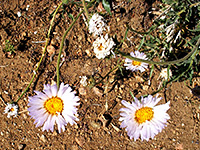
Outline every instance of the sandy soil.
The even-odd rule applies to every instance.
[[[173,83],[159,93],[163,98],[159,104],[162,104],[170,101],[170,109],[168,112],[171,118],[168,122],[167,127],[152,140],[146,141],[136,140],[138,141],[130,140],[125,130],[120,128],[119,116],[119,109],[123,107],[121,103],[122,99],[132,102],[132,98],[129,91],[132,91],[136,97],[146,94],[150,94],[157,89],[161,81],[157,80],[160,72],[159,67],[154,71],[150,87],[148,84],[147,78],[149,71],[143,74],[126,72],[123,77],[118,71],[111,73],[108,79],[94,88],[84,87],[80,85],[80,76],[94,76],[98,73],[104,76],[115,66],[119,57],[111,59],[98,60],[92,50],[92,41],[95,39],[89,34],[82,17],[78,20],[71,31],[67,36],[67,44],[64,55],[65,60],[61,68],[61,81],[69,85],[75,90],[80,98],[80,105],[78,108],[79,120],[75,126],[68,125],[65,132],[58,134],[57,129],[53,132],[42,132],[41,127],[35,129],[34,120],[30,118],[27,111],[28,97],[34,95],[33,90],[43,90],[43,84],[51,83],[56,80],[56,64],[60,41],[64,32],[72,21],[66,14],[62,15],[62,10],[60,10],[56,18],[51,37],[51,42],[53,41],[57,50],[55,55],[50,62],[50,56],[47,54],[32,85],[29,90],[18,103],[20,112],[24,111],[15,118],[9,118],[3,113],[5,105],[0,101],[0,145],[1,149],[65,149],[73,150],[90,149],[129,149],[158,149],[166,150],[173,149],[200,149],[199,138],[200,129],[199,125],[200,103],[197,97],[193,96],[190,89],[187,86],[189,82],[177,82]],[[13,0],[0,2],[0,95],[6,103],[17,99],[28,84],[31,78],[42,53],[42,49],[46,43],[35,43],[35,41],[44,41],[50,24],[50,15],[58,5],[59,1],[19,1],[19,2]],[[111,16],[106,16],[107,23],[110,27],[110,36],[116,35],[118,41],[122,40],[124,36],[126,28],[125,24],[127,23],[138,30],[144,31],[151,25],[152,21],[147,12],[152,6],[155,7],[159,4],[155,1],[152,5],[144,0],[132,0],[130,3],[117,1],[114,2],[117,7],[113,11]],[[127,36],[131,39],[132,43],[128,42],[123,45],[121,50],[125,52],[130,52],[135,50],[135,46],[140,42],[140,38],[133,33],[129,32]],[[6,39],[13,44],[16,51],[13,57],[8,58],[3,51]],[[73,6],[65,10],[76,16],[80,8]],[[196,84],[200,85],[200,78],[194,78],[195,83],[191,86],[193,89]],[[17,12],[21,12],[21,17],[17,17]],[[26,9],[27,5],[30,5],[28,12]],[[105,105],[107,101],[108,109],[106,110]]]

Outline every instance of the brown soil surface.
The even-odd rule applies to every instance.
[[[89,87],[83,88],[80,84],[80,76],[84,75],[89,76],[94,75],[98,72],[103,76],[111,70],[116,65],[117,61],[120,57],[110,59],[98,60],[94,55],[91,44],[94,39],[88,32],[87,28],[81,16],[67,36],[67,40],[66,53],[63,53],[65,60],[61,68],[61,81],[71,86],[77,93],[80,98],[80,105],[78,108],[79,120],[76,125],[72,126],[68,125],[65,132],[58,134],[57,129],[53,132],[42,132],[41,127],[35,129],[34,120],[30,118],[27,111],[28,97],[34,95],[34,90],[43,90],[43,84],[51,83],[56,80],[55,75],[58,52],[63,33],[69,26],[72,21],[66,14],[62,15],[62,10],[60,10],[56,18],[51,37],[51,41],[58,41],[56,54],[50,62],[50,55],[46,56],[32,85],[29,90],[18,103],[20,112],[25,110],[15,118],[8,118],[4,113],[5,105],[0,101],[0,149],[65,149],[69,150],[94,149],[129,149],[147,149],[160,149],[164,150],[175,149],[189,149],[193,150],[200,149],[200,129],[199,125],[200,103],[198,98],[192,95],[191,90],[186,86],[190,83],[180,82],[173,83],[159,93],[163,98],[159,104],[163,104],[169,101],[171,107],[168,112],[171,118],[168,122],[167,127],[152,140],[146,141],[136,140],[138,141],[130,140],[125,130],[120,128],[119,113],[119,109],[123,107],[121,103],[122,99],[129,101],[133,100],[129,91],[132,91],[136,97],[146,94],[150,94],[157,89],[161,81],[157,80],[160,72],[158,67],[154,72],[150,87],[147,80],[142,81],[138,76],[144,78],[149,75],[148,71],[142,74],[138,73],[128,73],[121,77],[116,71],[109,75],[109,79],[104,81],[105,84],[101,84],[94,88],[90,89]],[[27,86],[31,78],[42,53],[42,49],[46,43],[33,43],[36,41],[45,41],[50,22],[50,15],[58,5],[60,1],[23,1],[7,0],[0,2],[0,95],[6,103],[17,99]],[[148,3],[144,0],[133,0],[129,2],[114,1],[115,7],[112,16],[106,16],[107,23],[110,27],[110,36],[116,35],[118,41],[122,40],[124,36],[126,28],[125,24],[127,23],[136,29],[141,31],[146,29],[151,25],[152,21],[147,12],[150,7],[157,7],[158,1],[152,4]],[[128,42],[122,46],[122,51],[127,52],[133,51],[140,41],[140,38],[133,33],[129,32],[128,36],[132,43]],[[15,51],[15,56],[7,58],[3,50],[7,39],[14,45]],[[74,6],[65,10],[76,16],[81,9]],[[194,78],[196,84],[200,85],[200,78]],[[16,12],[21,12],[22,16],[18,17]],[[90,51],[91,55],[87,54],[85,50]],[[26,9],[27,5],[30,5],[28,12]],[[108,107],[107,111],[105,107],[107,101]],[[84,89],[86,94],[79,91]]]

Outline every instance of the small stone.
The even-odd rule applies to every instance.
[[[54,46],[50,45],[48,46],[47,47],[47,52],[51,55],[55,53],[56,49],[55,50]]]
[[[86,95],[86,90],[83,88],[79,88],[78,90],[81,95]]]
[[[40,136],[40,140],[44,142],[45,144],[46,140],[46,138],[43,134]]]
[[[149,87],[148,85],[145,85],[141,88],[143,88],[143,90],[147,91]]]
[[[75,140],[80,147],[84,146],[83,145],[83,139],[75,137]]]
[[[115,81],[115,76],[111,76],[113,77],[109,78],[109,82],[112,83]]]
[[[22,32],[21,34],[22,38],[26,37],[27,35],[27,33],[26,32]]]
[[[139,82],[144,82],[144,79],[143,78],[139,76],[135,76],[136,81]]]
[[[52,136],[57,136],[58,134],[55,129],[52,134]]]
[[[96,95],[100,97],[104,94],[100,91],[100,89],[96,87],[95,87],[93,87],[93,90]]]
[[[22,114],[22,116],[25,118],[23,119],[27,119],[27,115],[26,114]]]
[[[86,54],[90,57],[91,57],[91,53],[90,50],[86,49],[88,50],[85,50]]]
[[[19,144],[18,146],[18,150],[22,150],[24,147],[24,145],[23,144]]]
[[[3,132],[0,132],[1,136],[5,135],[3,133]]]
[[[101,127],[101,123],[100,122],[96,122],[92,120],[90,123],[90,125],[94,128],[100,128]]]
[[[72,145],[71,150],[79,150],[78,146],[76,145]]]
[[[83,39],[82,36],[79,36],[78,39],[79,42]]]
[[[51,45],[56,46],[58,46],[58,40],[54,39],[51,40]]]

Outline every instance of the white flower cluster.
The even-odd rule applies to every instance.
[[[104,31],[108,30],[109,32],[109,28],[105,22],[104,18],[96,13],[95,13],[92,17],[89,22],[89,33],[93,33],[94,36],[99,35],[101,35],[103,32]]]
[[[109,26],[107,26],[103,17],[95,13],[92,17],[89,22],[89,31],[91,34],[92,32],[94,36],[98,36],[96,40],[93,42],[94,52],[95,53],[97,58],[99,59],[103,59],[107,56],[111,54],[109,53],[112,52],[113,47],[114,49],[115,44],[112,38],[109,38],[107,33],[104,37],[103,32],[104,31],[109,31]]]
[[[103,36],[98,37],[93,43],[94,50],[94,54],[95,53],[97,58],[99,59],[103,58],[103,60],[106,56],[110,55],[111,50],[112,50],[115,45],[115,44],[112,38],[108,38],[108,34],[106,34],[105,37]]]

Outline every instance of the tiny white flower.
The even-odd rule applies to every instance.
[[[106,29],[109,30],[109,27],[107,26],[103,17],[96,13],[94,14],[93,15],[89,22],[89,33],[93,33],[95,35],[93,36],[99,35],[103,33],[103,31],[106,31]]]
[[[168,119],[170,119],[169,115],[165,112],[170,108],[169,106],[170,102],[161,105],[155,106],[162,98],[163,97],[158,98],[158,94],[155,98],[151,95],[147,95],[149,96],[145,98],[142,97],[140,102],[137,98],[134,98],[134,102],[130,103],[129,103],[124,100],[122,100],[122,104],[127,108],[121,108],[120,111],[121,111],[119,121],[122,121],[120,128],[126,128],[127,133],[131,140],[133,137],[135,141],[140,137],[142,141],[145,140],[153,139],[155,135],[162,131],[162,130],[166,125]]]
[[[31,5],[27,5],[26,10],[27,12],[28,10],[30,6]]]
[[[12,116],[16,117],[18,113],[18,106],[16,104],[12,104],[8,103],[5,108],[4,113],[5,115],[7,112],[7,117],[10,118]]]
[[[81,78],[80,83],[82,85],[85,87],[87,86],[87,77],[85,76],[81,76],[83,77],[79,77]]]
[[[172,72],[169,68],[169,77],[168,75],[167,68],[164,68],[161,70],[160,77],[165,79],[166,80],[172,76]]]
[[[136,71],[140,70],[142,72],[146,71],[144,70],[148,68],[148,64],[146,63],[135,61],[128,58],[126,58],[125,61],[124,67],[125,65],[127,70]],[[135,51],[135,55],[132,51],[130,54],[132,57],[135,57],[140,59],[147,60],[147,58],[145,54],[141,52],[137,51]]]
[[[21,17],[21,12],[18,11],[17,14],[18,17]]]
[[[112,38],[108,38],[108,34],[106,34],[105,37],[102,35],[99,37],[93,42],[94,52],[95,53],[97,58],[99,59],[104,58],[109,55],[110,55],[111,50],[114,48],[115,44]]]
[[[56,84],[52,85],[52,86],[48,84],[44,85],[44,89],[43,92],[35,91],[34,91],[37,95],[30,97],[29,96],[29,101],[28,105],[31,106],[28,108],[29,114],[31,118],[35,119],[36,127],[44,125],[43,126],[43,131],[47,130],[47,131],[51,130],[53,132],[54,128],[54,124],[57,123],[57,125],[59,133],[61,133],[61,128],[64,132],[65,131],[65,127],[69,122],[71,125],[76,124],[75,120],[76,121],[80,120],[76,117],[77,115],[77,110],[76,106],[80,105],[79,104],[78,102],[79,100],[78,96],[75,96],[75,92],[73,92],[71,88],[68,84],[64,85],[62,82],[58,91],[57,86]]]

